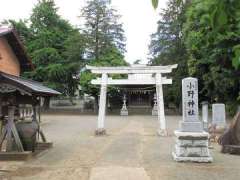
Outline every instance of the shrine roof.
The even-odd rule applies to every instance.
[[[11,75],[1,72],[0,73],[0,82],[3,83],[9,84],[13,86],[23,90],[32,95],[41,96],[50,96],[59,95],[62,94],[57,91],[47,87],[38,82],[20,77],[15,76]]]
[[[19,61],[21,67],[21,71],[24,71],[33,70],[34,67],[33,66],[32,62],[28,56],[26,52],[25,48],[18,35],[15,30],[11,28],[1,27],[0,28],[0,37],[5,37],[12,49]]]

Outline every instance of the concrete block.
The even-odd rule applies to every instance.
[[[208,145],[208,140],[188,140],[180,139],[176,139],[176,144],[179,146],[188,146],[203,147],[207,147]]]
[[[174,160],[178,162],[191,162],[204,163],[208,163],[213,162],[213,158],[211,156],[207,157],[181,157],[176,155],[174,151],[172,154]]]
[[[183,121],[181,122],[180,123],[180,130],[184,132],[202,132],[203,130],[203,126],[202,122],[199,121],[195,122],[191,122]]]

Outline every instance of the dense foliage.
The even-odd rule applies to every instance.
[[[153,56],[151,60],[151,64],[169,64],[178,63],[180,68],[173,75],[174,80],[172,95],[177,98],[179,95],[180,81],[175,78],[187,76],[193,76],[199,79],[200,100],[207,100],[211,103],[216,102],[226,103],[231,111],[234,112],[239,99],[239,84],[240,86],[239,77],[240,73],[239,69],[240,65],[240,0],[193,0],[189,1],[185,0],[169,0],[166,9],[162,11],[161,18],[159,23],[157,32],[153,35],[150,49]],[[171,92],[167,92],[167,99],[170,98],[169,93]]]
[[[167,89],[164,91],[165,95],[165,101],[167,105],[171,102],[175,104],[178,108],[181,103],[181,79],[187,76],[188,72],[187,69],[187,53],[183,37],[183,25],[186,21],[185,14],[187,4],[181,1],[177,0],[169,0],[166,9],[162,10],[161,15],[160,13],[161,18],[158,22],[157,32],[151,35],[152,40],[150,46],[150,53],[152,57],[149,63],[152,65],[161,65],[178,64],[178,68],[170,75],[173,77],[173,85],[164,87]]]
[[[85,22],[83,30],[84,35],[87,37],[87,46],[86,53],[89,60],[89,65],[98,66],[121,66],[128,64],[125,62],[123,53],[125,52],[125,42],[124,31],[122,25],[119,21],[120,16],[118,15],[116,10],[111,7],[111,2],[108,0],[89,0],[86,5],[81,11],[80,19],[84,19]],[[94,96],[97,101],[97,96],[99,93],[99,89],[95,86],[91,85],[90,80],[97,77],[88,71],[83,70],[80,76],[80,83],[82,87],[83,92],[90,94]],[[109,88],[108,94],[111,96],[117,93],[116,88]]]
[[[181,79],[188,76],[193,76],[199,78],[200,101],[207,100],[211,103],[216,102],[222,102],[227,104],[233,112],[239,102],[240,82],[239,78],[240,58],[240,0],[168,0],[167,7],[161,11],[160,18],[157,30],[152,36],[152,40],[150,46],[150,53],[152,57],[149,64],[154,65],[178,64],[178,68],[172,73],[173,81],[173,85],[166,87],[165,98],[167,105],[171,102],[178,106],[181,104]],[[54,0],[39,0],[35,6],[29,19],[17,21],[11,20],[6,20],[3,24],[10,24],[16,28],[30,55],[36,68],[33,72],[27,74],[27,76],[44,83],[60,91],[65,95],[72,96],[76,90],[79,83],[78,76],[78,72],[86,64],[97,66],[117,66],[128,65],[124,60],[125,44],[124,32],[116,10],[112,8],[110,0],[88,0],[85,7],[81,11],[80,20],[80,24],[84,24],[81,29],[76,29],[68,22],[58,15]],[[83,92],[97,97],[99,90],[90,84],[90,80],[97,77],[83,68],[80,74],[80,80]],[[110,88],[109,95],[118,93],[115,89]],[[158,4],[158,0],[152,0],[153,6],[156,8]]]
[[[86,21],[84,25],[84,33],[88,40],[88,54],[91,58],[98,59],[100,55],[104,53],[105,50],[114,46],[122,53],[126,52],[125,51],[125,39],[123,30],[122,25],[119,21],[120,15],[118,15],[116,10],[111,7],[111,0],[88,0],[86,6],[82,8],[80,18]]]
[[[12,25],[17,30],[25,45],[35,67],[34,71],[25,74],[27,77],[43,83],[59,91],[64,95],[73,96],[78,87],[79,81],[76,77],[77,77],[80,68],[84,63],[83,57],[85,49],[85,38],[65,20],[60,17],[57,13],[57,9],[53,0],[40,0],[33,9],[29,20],[21,20],[18,22],[13,20],[9,20],[4,22]]]
[[[238,67],[240,66],[240,16],[240,1],[236,0],[194,0],[187,13],[187,21],[184,28],[184,32],[189,55],[188,63],[189,65],[189,71],[190,75],[198,77],[201,87],[201,95],[204,96],[212,102],[220,102],[232,105],[236,104],[238,99],[240,87],[239,88],[240,83],[239,78],[240,72]],[[236,109],[231,107],[231,111]]]
[[[44,82],[51,87],[57,89],[66,95],[73,96],[78,86],[78,80],[74,77],[76,77],[80,68],[83,63],[84,43],[83,38],[80,34],[77,29],[75,29],[65,20],[60,17],[57,13],[57,9],[53,0],[42,0],[34,7],[33,12],[30,18],[31,25],[30,26],[33,36],[32,40],[28,44],[28,50],[36,67],[35,71],[31,73],[31,77],[38,81]],[[81,43],[79,46],[79,43],[75,45],[76,41]],[[75,54],[72,54],[74,49]],[[78,54],[76,55],[76,51]]]
[[[24,74],[28,77],[41,82],[63,93],[62,95],[73,96],[78,87],[79,81],[78,77],[80,69],[86,65],[86,63],[97,66],[103,66],[126,65],[123,54],[125,51],[125,39],[122,24],[118,22],[120,17],[117,13],[117,11],[111,8],[111,2],[108,0],[93,0],[87,1],[86,6],[81,10],[80,21],[81,25],[83,21],[85,26],[81,29],[76,29],[67,21],[58,15],[56,6],[53,0],[39,0],[33,9],[30,18],[26,20],[14,21],[16,20],[7,20],[2,23],[5,24],[11,24],[18,32],[27,49],[28,52],[32,59],[36,69],[32,72]],[[83,93],[87,93],[96,96],[98,92],[98,89],[90,84],[91,79],[96,77],[83,69],[80,75]]]

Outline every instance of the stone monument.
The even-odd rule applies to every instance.
[[[152,116],[157,116],[158,114],[157,104],[157,100],[156,93],[154,93],[154,98],[153,99],[154,103],[152,111]]]
[[[120,114],[122,116],[128,116],[128,110],[126,105],[126,101],[127,99],[125,94],[124,93],[123,99],[123,103]]]
[[[172,153],[174,160],[181,162],[189,161],[194,162],[212,162],[212,158],[209,152],[208,145],[208,140],[209,134],[203,130],[203,126],[199,119],[198,108],[198,82],[196,78],[189,77],[182,80],[182,101],[183,119],[180,123],[180,129],[175,131],[176,141],[174,152]]]
[[[200,104],[202,104],[202,117],[203,127],[205,131],[208,131],[208,102],[206,101],[204,101]]]
[[[225,127],[226,125],[226,117],[225,108],[225,104],[220,104],[220,103],[218,104],[212,104],[212,124],[217,126],[218,127]]]

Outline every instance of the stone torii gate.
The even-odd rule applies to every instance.
[[[99,110],[98,117],[98,121],[97,126],[96,135],[102,135],[106,133],[104,126],[105,117],[106,105],[107,85],[156,85],[158,119],[160,127],[158,132],[162,137],[167,135],[165,115],[164,108],[163,89],[162,84],[172,84],[172,80],[162,76],[164,75],[162,74],[171,73],[174,68],[177,68],[177,64],[173,65],[163,66],[130,66],[108,67],[104,67],[86,66],[86,69],[91,70],[92,73],[97,74],[101,74],[101,78],[94,79],[90,82],[95,85],[101,85],[100,94]],[[107,76],[110,74],[142,74],[141,79],[134,79],[130,78],[124,79],[113,79]]]

